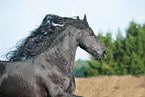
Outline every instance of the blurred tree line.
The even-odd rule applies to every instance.
[[[86,61],[87,64],[89,64],[85,66],[85,69],[83,73],[85,77],[103,75],[128,75],[126,74],[135,75],[141,75],[145,74],[145,35],[145,24],[141,25],[136,23],[133,21],[131,21],[129,26],[126,30],[126,37],[124,38],[119,30],[118,33],[116,37],[116,40],[113,41],[111,34],[112,33],[107,33],[106,36],[103,36],[100,32],[99,35],[97,37],[100,41],[104,47],[107,52],[107,54],[103,60],[99,61],[97,61],[92,55],[90,61]]]

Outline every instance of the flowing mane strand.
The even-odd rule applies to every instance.
[[[41,24],[38,28],[31,32],[31,33],[27,38],[16,45],[16,50],[12,51],[9,52],[6,57],[10,61],[19,61],[31,58],[31,57],[41,53],[42,52],[49,48],[49,47],[54,39],[63,31],[64,31],[67,25],[71,25],[77,28],[82,29],[86,28],[88,27],[88,23],[82,20],[78,19],[74,19],[65,17],[61,17],[56,15],[55,15],[50,14],[46,15]]]

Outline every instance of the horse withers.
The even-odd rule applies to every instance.
[[[32,31],[30,35],[18,45],[16,50],[9,53],[8,54],[9,61],[0,61],[0,97],[82,97],[74,95],[75,87],[75,80],[72,72],[75,59],[75,55],[77,47],[79,46],[86,51],[94,56],[97,60],[102,60],[106,53],[103,47],[88,24],[86,20],[86,15],[83,20],[64,17],[62,17],[55,15],[49,14],[47,15],[46,15],[41,24],[36,30]]]

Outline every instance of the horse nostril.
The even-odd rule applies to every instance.
[[[106,51],[104,50],[100,50],[96,52],[101,55],[103,57],[107,56],[106,55]]]
[[[104,54],[108,54],[107,53],[104,49]]]
[[[106,53],[105,49],[103,53],[105,54],[103,54],[104,56],[105,57],[107,53]]]

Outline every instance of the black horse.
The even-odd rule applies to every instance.
[[[30,36],[29,36],[18,45],[16,50],[9,53],[8,53],[7,57],[9,58],[9,61],[0,61],[0,97],[81,97],[79,96],[74,95],[75,87],[75,80],[72,72],[74,63],[76,50],[78,46],[85,50],[94,56],[96,59],[101,60],[104,56],[106,53],[103,47],[88,24],[86,20],[86,15],[83,20],[64,17],[62,17],[55,15],[49,14],[44,18],[40,26],[35,30],[31,32]]]

